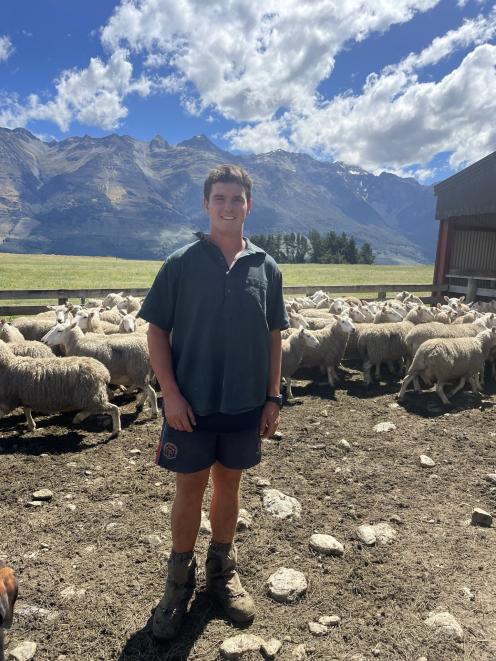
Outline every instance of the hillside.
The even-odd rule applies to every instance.
[[[307,155],[277,151],[259,155],[239,156],[219,149],[203,135],[172,146],[159,136],[147,143],[127,136],[111,135],[103,138],[73,137],[57,142],[44,143],[26,130],[0,128],[0,251],[10,252],[106,255],[142,259],[160,259],[175,247],[191,240],[193,231],[207,228],[207,218],[202,209],[202,184],[208,169],[222,162],[236,162],[247,168],[255,181],[254,208],[246,228],[246,233],[307,232],[313,228],[323,232],[331,230],[353,234],[359,243],[369,240],[381,263],[433,262],[437,225],[434,221],[435,200],[431,187],[387,173],[376,176],[359,168],[316,160]]]

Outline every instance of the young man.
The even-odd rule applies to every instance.
[[[261,462],[261,436],[270,437],[278,427],[280,406],[281,330],[289,326],[283,299],[281,274],[273,259],[243,236],[243,225],[252,205],[252,182],[245,170],[233,165],[225,165],[211,170],[204,184],[204,207],[210,219],[210,232],[169,256],[157,276],[139,314],[149,322],[148,341],[152,365],[164,395],[164,424],[156,459],[160,466],[176,472],[176,493],[171,513],[172,549],[169,561],[166,591],[154,614],[153,633],[157,638],[169,639],[177,635],[195,586],[196,560],[194,550],[200,523],[203,496],[210,475],[213,487],[210,515],[212,534],[206,561],[206,588],[220,603],[229,617],[236,622],[251,622],[255,615],[255,605],[236,572],[236,550],[233,543],[239,508],[239,490],[242,471]]]

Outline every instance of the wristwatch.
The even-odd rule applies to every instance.
[[[276,396],[267,395],[266,400],[268,402],[272,402],[276,404],[281,408],[283,404],[283,396],[281,395],[274,395]]]

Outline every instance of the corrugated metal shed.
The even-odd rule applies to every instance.
[[[434,190],[437,197],[436,218],[440,220],[462,216],[496,213],[496,151],[463,170],[434,186]]]

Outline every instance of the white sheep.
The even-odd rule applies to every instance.
[[[451,381],[459,380],[458,384],[449,395],[451,396],[464,386],[465,380],[469,379],[474,393],[478,392],[478,375],[491,349],[496,346],[496,328],[481,331],[476,337],[447,338],[428,340],[421,345],[415,355],[410,368],[402,384],[398,398],[402,401],[409,383],[419,376],[427,383],[436,382],[436,390],[443,404],[449,404],[449,400],[444,392],[444,386]]]
[[[305,346],[301,363],[301,367],[319,367],[326,370],[329,384],[333,389],[338,376],[336,370],[343,357],[349,335],[354,331],[355,327],[352,321],[347,317],[338,317],[336,316],[333,323],[320,330],[310,331],[319,342],[319,344],[316,348],[312,348]]]
[[[291,377],[297,370],[302,360],[305,347],[316,349],[319,345],[319,339],[303,328],[296,332],[292,333],[288,338],[282,341],[282,352],[281,375],[286,380],[286,396],[288,399],[293,397],[291,389]]]
[[[142,410],[145,399],[149,401],[152,411],[152,417],[158,417],[157,397],[155,391],[150,384],[152,374],[146,337],[141,334],[112,335],[99,337],[95,336],[85,336],[75,321],[67,325],[59,324],[42,339],[50,346],[62,345],[69,356],[88,356],[101,361],[110,372],[112,384],[128,386],[128,390],[136,389],[140,391],[137,400],[137,410]]]
[[[5,342],[0,339],[0,343],[4,344],[15,356],[21,356],[35,358],[51,358],[55,356],[49,347],[42,343],[37,341],[28,341],[24,340],[20,342]]]
[[[402,364],[405,353],[405,340],[408,333],[414,325],[409,321],[402,321],[397,323],[371,324],[365,324],[357,328],[357,342],[358,350],[362,363],[365,383],[369,386],[372,382],[371,370],[374,366],[377,380],[380,376],[380,368],[382,363],[386,363],[390,372],[394,374],[394,363]]]
[[[8,323],[5,319],[0,319],[0,339],[7,343],[14,342],[21,342],[25,341],[23,334],[13,325]]]
[[[105,297],[101,303],[102,307],[110,309],[117,305],[123,301],[123,297],[124,291],[119,293],[110,293]]]
[[[122,301],[117,304],[118,310],[123,310],[127,313],[135,312],[139,312],[141,306],[141,302],[139,298],[129,295],[124,297]]]
[[[17,317],[11,324],[20,331],[26,340],[36,340],[40,341],[44,335],[50,331],[54,327],[56,323],[54,319],[41,318],[25,316],[23,317]]]
[[[118,407],[108,401],[107,388],[110,382],[110,372],[97,360],[85,357],[51,358],[30,358],[14,356],[5,343],[0,343],[0,419],[19,406],[23,407],[29,429],[32,431],[37,428],[30,411],[34,410],[46,414],[50,414],[71,411],[79,411],[72,422],[77,423],[94,413],[110,413],[113,424],[112,438],[121,432],[120,413]]]

